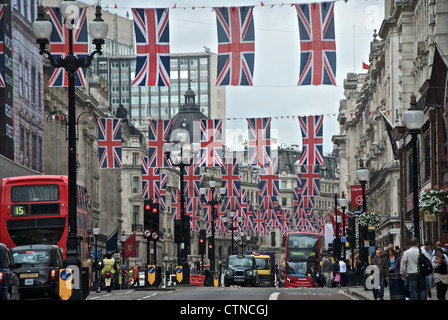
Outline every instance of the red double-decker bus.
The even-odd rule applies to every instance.
[[[310,274],[312,265],[315,270],[319,270],[320,252],[320,239],[319,234],[315,233],[292,232],[287,234],[286,239],[285,266],[285,287],[312,287],[312,280]]]
[[[0,189],[0,242],[4,243],[10,248],[16,246],[31,244],[54,244],[61,248],[65,259],[68,225],[68,177],[56,175],[36,175],[2,178]],[[88,198],[86,188],[82,182],[77,182],[77,230],[81,240],[79,244],[80,257],[83,266],[87,266],[89,257],[88,246],[88,241],[90,226],[90,219],[88,207]]]

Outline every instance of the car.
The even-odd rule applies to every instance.
[[[20,300],[19,283],[17,276],[13,271],[13,262],[10,251],[6,245],[0,242],[0,300]]]
[[[248,285],[253,286],[258,286],[258,267],[256,264],[255,256],[251,255],[230,255],[228,258],[227,269],[224,275],[224,283],[226,287],[233,285],[239,285],[244,286]]]
[[[13,271],[18,275],[21,298],[47,298],[59,299],[59,271],[63,266],[63,257],[60,248],[55,245],[27,245],[15,247],[11,249],[14,265]]]

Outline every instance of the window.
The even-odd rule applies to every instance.
[[[136,176],[132,178],[132,192],[134,193],[138,193],[139,191],[139,177]]]

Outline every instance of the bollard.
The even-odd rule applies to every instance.
[[[405,297],[404,282],[401,278],[401,273],[390,273],[388,274],[389,284],[390,296],[390,300],[405,300]]]

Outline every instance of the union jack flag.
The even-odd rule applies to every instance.
[[[121,145],[122,147],[121,136],[121,123],[122,119],[102,118],[98,118],[98,141],[99,163],[99,168],[122,168],[122,152]]]
[[[203,179],[203,175],[200,174],[200,167],[194,164],[189,165],[191,166],[187,166],[183,168],[184,176],[184,184],[185,196],[193,198],[194,197],[200,197],[200,190],[199,190],[202,184]]]
[[[279,167],[278,158],[276,158],[273,163],[272,166],[260,167],[260,172],[258,176],[258,185],[259,193],[260,197],[277,197],[279,194]]]
[[[302,157],[299,162],[299,165],[316,165],[318,164],[323,165],[323,115],[317,115],[311,116],[299,117],[299,121],[302,135],[303,151]]]
[[[149,145],[149,153],[153,156],[150,160],[150,167],[171,167],[171,164],[165,156],[163,149],[163,145],[167,140],[171,134],[172,120],[150,120],[149,123],[148,141]]]
[[[166,199],[166,189],[168,177],[168,174],[164,173],[160,173],[160,179],[159,184],[157,189],[158,195],[157,193],[158,198],[158,202],[160,206],[161,210],[165,211],[167,210]]]
[[[180,194],[179,189],[171,189],[171,205],[172,221],[176,220],[180,220],[181,218],[180,198]]]
[[[216,85],[247,85],[252,86],[253,82],[255,39],[255,31],[253,17],[253,6],[247,6],[245,7],[215,8],[217,23],[218,47],[218,73]]]
[[[248,126],[249,160],[248,165],[268,166],[272,165],[271,154],[271,118],[247,118]]]
[[[222,120],[213,119],[200,120],[200,136],[201,152],[201,156],[198,163],[199,166],[222,166],[224,165],[222,157]]]
[[[240,200],[241,187],[240,182],[238,167],[239,167],[237,158],[226,158],[227,162],[221,169],[221,175],[223,183],[223,187],[226,188],[226,192],[225,196],[229,199],[230,210],[236,210],[241,207]]]
[[[305,165],[301,167],[301,173],[300,173],[302,184],[302,196],[320,196],[320,180],[319,165]]]
[[[253,231],[261,232],[259,233],[265,232],[266,224],[266,223],[263,210],[257,209],[253,211],[253,213],[250,218],[251,218],[251,222],[253,227]]]
[[[196,197],[188,198],[190,197],[184,199],[186,199],[186,209],[185,214],[189,216],[190,226],[191,230],[194,231],[198,231],[200,228],[199,224],[200,216],[200,211],[198,210],[202,210],[202,203],[200,199],[201,198]]]
[[[300,75],[298,85],[319,85],[323,84],[330,85],[336,85],[336,49],[334,19],[334,2],[325,2],[321,3],[315,3],[296,5],[300,35],[301,52]]]
[[[69,51],[69,32],[70,32],[64,23],[64,19],[58,7],[48,7],[48,12],[52,26],[52,31],[50,41],[50,50],[55,59],[67,57]],[[88,38],[86,18],[87,8],[79,8],[79,15],[78,20],[73,29],[73,53],[77,58],[88,59]],[[49,87],[68,87],[68,74],[64,68],[56,68],[51,65],[50,68]],[[85,86],[86,80],[86,68],[78,68],[75,74],[75,86]]]
[[[148,199],[152,199],[154,200],[159,198],[160,194],[159,190],[160,178],[160,168],[155,168],[151,167],[149,161],[149,157],[141,157],[142,167],[142,198]]]
[[[4,5],[0,5],[0,87],[5,87],[4,74],[4,36],[3,23],[3,19],[5,7]]]
[[[170,59],[169,36],[169,9],[132,9],[134,20],[134,25],[136,41],[137,59],[135,75],[133,86],[170,86]]]

